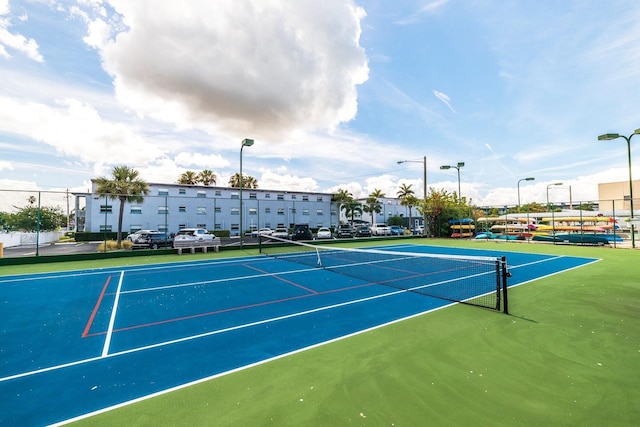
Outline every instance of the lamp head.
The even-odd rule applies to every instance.
[[[457,165],[458,168],[466,166],[465,165],[465,163],[463,162],[458,162]]]
[[[607,133],[609,134],[605,134],[598,136],[598,140],[612,140],[620,137],[621,136],[617,133]]]
[[[634,134],[640,134],[640,127],[638,130],[637,128],[634,132]]]
[[[524,179],[527,181],[534,181],[535,179],[535,177],[529,177]]]
[[[449,165],[444,165],[440,166],[441,171],[442,170],[446,170],[451,168],[451,166]]]
[[[254,140],[252,139],[244,139],[242,142],[242,146],[252,146],[254,144]]]

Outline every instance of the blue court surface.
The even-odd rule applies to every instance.
[[[0,302],[2,306],[2,325],[0,329],[0,424],[25,426],[61,423],[208,379],[291,353],[446,306],[451,302],[349,277],[321,268],[308,267],[262,256],[191,262],[0,277]],[[591,263],[597,259],[518,253],[507,253],[415,245],[384,247],[396,251],[498,256],[506,255],[510,273],[510,287]]]

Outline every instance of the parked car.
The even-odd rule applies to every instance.
[[[361,225],[356,229],[355,236],[358,237],[369,237],[372,235],[370,227],[366,225]]]
[[[416,226],[413,230],[413,235],[423,235],[424,233],[424,226]]]
[[[392,235],[398,235],[396,236],[404,235],[404,230],[402,227],[398,226],[390,226],[389,229],[389,234]]]
[[[320,227],[317,232],[316,237],[318,239],[330,239],[333,237],[330,228],[326,227]]]
[[[310,229],[308,224],[295,224],[293,230],[291,237],[292,240],[312,240],[313,236]]]
[[[338,228],[336,236],[339,238],[346,237],[350,238],[354,237],[354,231],[350,224],[340,224]]]
[[[383,223],[379,224],[376,224],[371,227],[371,230],[372,234],[377,236],[382,235],[390,235],[390,227]]]
[[[172,247],[173,239],[167,234],[163,232],[155,231],[153,232],[147,232],[138,234],[133,242],[132,249],[157,249],[161,247]]]
[[[133,242],[134,241],[142,234],[145,233],[149,233],[160,232],[157,230],[139,230],[127,235],[126,239]]]
[[[215,235],[202,228],[185,228],[178,231],[175,236],[174,242],[185,241],[192,241],[213,240],[215,237]]]
[[[265,236],[270,236],[273,232],[273,230],[269,228],[259,228],[261,229],[252,231],[251,235],[252,237]]]
[[[289,238],[289,233],[287,228],[282,227],[278,227],[272,232],[271,236],[280,238],[287,239]]]

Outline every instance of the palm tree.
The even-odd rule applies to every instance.
[[[366,200],[366,203],[364,207],[364,211],[371,213],[372,217],[372,225],[376,225],[376,213],[380,213],[382,208],[381,203],[380,205],[379,199],[384,198],[385,194],[379,189],[375,189],[372,193],[371,192]]]
[[[198,183],[199,182],[198,175],[196,172],[192,171],[185,171],[185,172],[181,174],[177,182],[179,184],[193,185]]]
[[[341,209],[342,211],[342,204],[353,200],[353,195],[347,190],[343,189],[339,189],[337,193],[333,194],[332,199],[333,202],[337,202],[338,219],[338,223],[340,222],[339,220]]]
[[[206,186],[213,185],[215,185],[217,181],[217,177],[215,173],[211,170],[205,169],[198,174],[197,177],[198,182],[199,182]]]
[[[140,203],[144,200],[143,196],[149,194],[149,187],[148,183],[139,178],[139,172],[123,165],[113,167],[111,178],[101,177],[95,179],[96,188],[96,192],[101,195],[107,196],[113,200],[120,199],[117,236],[117,247],[120,248],[122,239],[122,225],[125,202],[133,202]]]
[[[361,203],[354,200],[343,202],[342,207],[345,211],[345,216],[351,218],[351,222],[353,226],[353,224],[355,219],[355,214],[358,213],[362,214],[363,210],[362,205]]]
[[[249,188],[253,189],[258,188],[258,184],[256,179],[252,176],[246,175],[243,174],[242,181],[242,185],[243,189],[245,188]],[[231,176],[229,180],[228,185],[233,188],[240,188],[240,174],[236,172],[236,173]]]
[[[418,202],[411,200],[407,198],[412,197],[415,199],[414,192],[412,188],[412,184],[407,185],[406,183],[402,183],[397,193],[398,197],[402,206],[409,206],[409,226],[411,221],[411,208]],[[410,206],[408,202],[412,202]]]
[[[401,199],[401,205],[406,206],[409,208],[409,226],[412,231],[413,229],[412,225],[411,227],[412,221],[412,208],[420,203],[420,200],[412,194],[409,195]]]

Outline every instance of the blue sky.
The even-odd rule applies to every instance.
[[[343,187],[359,198],[378,188],[393,197],[402,183],[412,184],[418,197],[422,197],[422,158],[427,155],[429,188],[458,191],[456,170],[440,170],[439,165],[466,162],[461,171],[462,195],[479,205],[517,204],[517,182],[524,177],[535,177],[535,181],[521,183],[521,202],[545,202],[548,184],[563,182],[550,190],[550,200],[597,200],[597,183],[629,180],[625,140],[597,142],[598,134],[614,132],[628,135],[640,127],[640,5],[637,1],[433,0],[429,1],[339,0],[222,0],[212,1],[168,0],[68,0],[0,0],[0,189],[51,190],[88,190],[92,178],[108,174],[117,163],[133,167],[149,182],[174,182],[185,170],[213,169],[221,186],[239,169],[240,141],[252,137],[256,144],[244,150],[243,171],[257,178],[260,188],[331,192]],[[632,142],[634,175],[640,180],[639,138]]]

